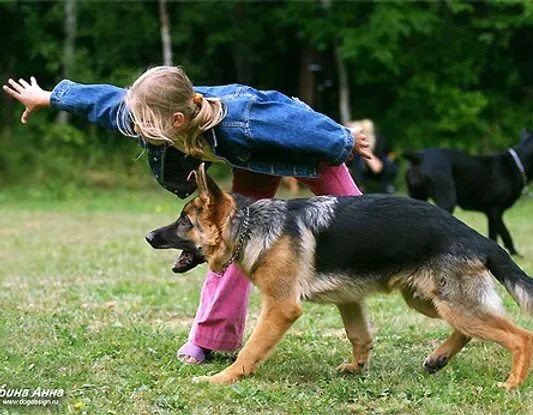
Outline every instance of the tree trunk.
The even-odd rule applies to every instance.
[[[299,98],[313,108],[316,103],[316,73],[322,70],[320,63],[320,58],[318,52],[312,46],[308,45],[302,51],[300,65],[299,88]]]
[[[350,90],[348,77],[345,62],[341,54],[340,48],[337,44],[334,50],[337,67],[339,83],[339,102],[340,120],[343,125],[347,125],[351,120]]]
[[[351,120],[351,112],[350,91],[348,75],[345,62],[342,55],[339,45],[335,39],[334,51],[339,83],[339,105],[340,119],[342,124],[345,125]],[[331,10],[331,0],[319,0],[322,6],[326,11],[329,14]]]
[[[162,46],[163,56],[163,64],[168,66],[172,65],[172,51],[169,20],[167,8],[167,0],[159,0],[160,29],[161,35]]]
[[[75,40],[77,28],[77,0],[65,0],[64,6],[65,20],[65,39],[63,51],[63,78],[70,78],[73,71],[74,61]],[[68,122],[69,116],[68,112],[60,112],[57,117],[57,122],[64,124]]]
[[[251,58],[253,56],[253,52],[248,41],[246,41],[246,35],[247,26],[244,22],[249,22],[248,11],[248,5],[246,2],[239,1],[235,2],[233,7],[234,13],[234,19],[233,23],[235,30],[233,45],[233,55],[237,82],[244,84],[253,84],[254,73]]]

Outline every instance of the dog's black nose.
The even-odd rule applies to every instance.
[[[156,233],[152,231],[145,235],[145,239],[153,248],[156,238]]]

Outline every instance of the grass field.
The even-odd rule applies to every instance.
[[[175,358],[175,350],[185,341],[196,307],[205,267],[177,276],[170,271],[176,252],[152,251],[142,238],[146,232],[175,218],[180,206],[173,198],[162,193],[103,193],[87,192],[63,201],[48,200],[38,195],[21,197],[11,193],[0,193],[0,388],[62,388],[66,392],[58,407],[28,408],[0,405],[0,413],[174,414],[179,413],[216,414],[273,413],[288,414],[337,414],[342,413],[389,414],[533,414],[533,376],[517,391],[506,393],[496,385],[505,379],[510,368],[510,355],[498,345],[473,340],[444,370],[433,376],[424,374],[421,364],[426,355],[450,332],[444,322],[428,319],[407,308],[399,296],[376,296],[368,303],[376,336],[371,370],[366,376],[340,376],[334,368],[350,357],[350,346],[344,335],[340,319],[334,306],[305,305],[305,312],[267,362],[250,378],[228,387],[191,383],[192,376],[214,373],[229,364],[231,356],[219,355],[211,364],[193,367],[181,365]],[[520,201],[505,217],[524,259],[517,260],[529,274],[533,274],[533,199]],[[516,306],[505,293],[505,303],[510,315],[523,326],[533,330],[533,318],[519,314]],[[461,218],[485,234],[486,224],[482,214],[459,212]],[[254,291],[248,319],[248,333],[256,319],[259,301]]]

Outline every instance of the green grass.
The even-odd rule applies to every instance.
[[[211,364],[195,367],[183,366],[174,357],[176,349],[185,341],[197,304],[205,267],[177,276],[169,270],[176,253],[151,250],[142,238],[146,232],[175,218],[180,206],[175,199],[161,192],[128,193],[124,192],[81,192],[58,201],[39,194],[22,195],[15,192],[0,192],[0,386],[26,388],[64,388],[65,395],[59,407],[29,409],[0,406],[0,413],[172,414],[179,413],[212,414],[267,413],[306,414],[370,413],[375,414],[533,414],[533,376],[518,390],[508,394],[495,385],[505,379],[510,368],[510,355],[497,345],[474,340],[443,371],[433,376],[426,375],[421,368],[422,359],[450,332],[444,323],[426,318],[407,308],[399,296],[376,296],[369,303],[375,334],[375,343],[371,371],[365,376],[340,376],[333,368],[350,357],[350,346],[345,338],[339,316],[333,306],[305,305],[305,312],[266,363],[251,377],[229,387],[191,383],[192,376],[215,373],[229,364],[229,357],[219,354]],[[523,259],[518,261],[529,274],[533,274],[533,199],[521,201],[505,215]],[[525,327],[533,329],[533,319],[521,314],[505,293],[505,302],[511,317]],[[485,234],[486,224],[482,214],[459,212],[461,218]],[[248,333],[258,313],[258,295],[254,290],[249,315]]]

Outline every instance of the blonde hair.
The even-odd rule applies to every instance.
[[[195,157],[210,159],[214,157],[211,149],[203,134],[207,130],[218,124],[225,117],[225,108],[220,99],[216,98],[207,98],[195,93],[191,82],[181,67],[169,66],[158,66],[148,70],[137,79],[128,91],[125,99],[125,103],[139,133],[149,142],[155,144],[169,143],[182,151]],[[184,130],[178,130],[174,125],[173,115],[177,112],[181,112],[189,119]]]
[[[356,129],[361,128],[366,135],[369,143],[370,150],[374,151],[376,144],[376,139],[374,123],[369,119],[364,119],[360,120],[356,120],[350,121],[346,126],[351,129]]]

